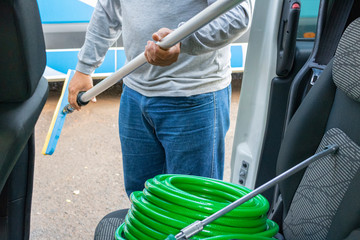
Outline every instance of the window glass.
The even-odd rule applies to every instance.
[[[297,36],[299,38],[315,38],[317,21],[318,12],[319,10],[320,0],[301,0],[301,8],[300,17]]]

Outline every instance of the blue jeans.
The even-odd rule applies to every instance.
[[[225,136],[229,126],[229,112],[231,92],[231,86],[219,91],[187,97],[146,97],[124,85],[120,103],[119,118],[119,131],[122,149],[125,189],[128,195],[135,191],[143,190],[145,181],[157,175],[166,173],[195,175],[219,179],[223,178],[225,147]]]

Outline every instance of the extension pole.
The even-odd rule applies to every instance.
[[[176,240],[184,240],[188,239],[203,230],[203,227],[215,220],[254,197],[272,187],[279,182],[291,176],[299,171],[303,169],[313,162],[321,158],[330,154],[334,154],[338,150],[339,146],[337,145],[328,145],[320,152],[310,157],[279,175],[256,189],[230,204],[229,205],[201,221],[196,221],[188,226],[182,229],[175,237]]]
[[[218,0],[209,6],[199,13],[175,30],[168,35],[159,42],[157,42],[157,45],[164,49],[167,49],[173,46],[205,25],[219,16],[238,5],[245,0]],[[145,57],[144,52],[133,59],[120,69],[96,85],[92,88],[85,92],[80,93],[77,97],[77,101],[80,106],[86,105],[90,100],[98,95],[116,83],[120,80],[134,71],[140,67],[147,62]],[[67,105],[64,109],[65,112],[70,113],[71,106]]]
[[[164,49],[168,49],[199,29],[217,17],[246,0],[218,0],[209,6],[162,39],[161,41],[155,44]],[[71,78],[73,77],[74,71],[70,71],[65,82],[62,93],[54,114],[52,120],[44,145],[42,153],[45,155],[50,155],[54,152],[67,114],[72,113],[75,109],[67,102],[68,94],[68,85]],[[80,92],[77,96],[77,102],[79,106],[84,106],[92,99],[116,83],[120,80],[134,71],[147,62],[143,52],[123,66],[122,68],[103,80],[92,88],[85,92]]]

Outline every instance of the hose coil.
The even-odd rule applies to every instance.
[[[118,240],[158,240],[165,239],[171,234],[175,235],[183,228],[198,220],[202,220],[225,207],[236,200],[252,191],[242,186],[229,183],[214,179],[202,177],[186,175],[168,175],[159,175],[146,181],[144,190],[132,193],[130,197],[132,204],[123,224],[116,230],[115,237]],[[279,228],[277,224],[271,220],[267,219],[266,214],[269,209],[269,203],[263,196],[259,195],[245,203],[207,225],[202,231],[191,238],[195,240],[199,239],[214,240],[230,239],[259,240],[270,240],[278,232]]]

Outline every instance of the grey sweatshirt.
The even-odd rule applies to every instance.
[[[206,25],[198,31],[185,39],[181,43],[181,52],[177,62],[168,67],[163,67],[146,64],[141,67],[123,79],[126,85],[136,91],[146,96],[188,96],[220,90],[228,86],[231,81],[230,54],[230,43],[238,38],[248,26],[250,19],[250,6],[248,0]],[[122,37],[127,61],[131,60],[144,51],[148,40],[152,40],[152,34],[162,27],[175,29],[183,23],[214,2],[214,0],[111,0],[99,0],[96,6],[87,31],[85,42],[78,56],[79,59],[76,70],[89,75],[101,64],[108,49],[121,35]]]

